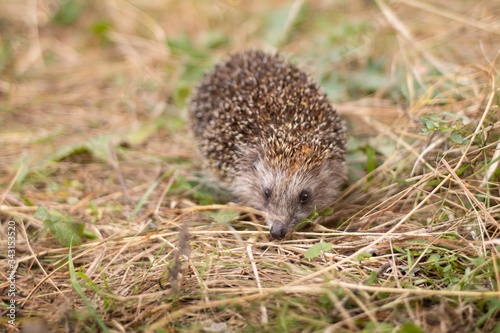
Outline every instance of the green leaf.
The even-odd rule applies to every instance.
[[[372,146],[368,145],[365,147],[366,159],[367,157],[366,168],[366,172],[369,173],[375,170],[376,168],[376,152],[374,148]]]
[[[34,218],[38,219],[43,220],[47,218],[48,218],[48,211],[47,207],[43,206],[39,206],[37,210],[34,215]]]
[[[179,81],[179,85],[186,85],[185,89],[190,89],[191,85],[199,80],[208,70],[212,68],[212,64],[207,60],[193,60],[185,64],[182,70],[181,78],[180,76]]]
[[[398,332],[399,333],[424,333],[422,329],[421,329],[416,325],[412,323],[408,322],[404,324]]]
[[[167,39],[167,45],[172,52],[179,54],[184,54],[189,56],[193,58],[205,58],[206,54],[200,51],[194,44],[188,34],[182,33],[174,37]]]
[[[173,133],[174,132],[178,132],[178,131],[186,128],[186,121],[183,119],[179,117],[170,116],[172,117],[168,117],[168,120],[166,124],[166,128],[169,132]]]
[[[438,254],[434,253],[435,254],[431,254],[428,258],[427,262],[431,263],[434,262],[438,262],[441,258],[442,257]]]
[[[165,117],[163,118],[154,119],[151,121],[144,122],[137,128],[135,128],[127,134],[125,136],[124,140],[132,145],[139,145],[145,142],[151,137],[161,128],[167,125],[168,127],[168,122],[170,122],[170,117]]]
[[[171,191],[188,191],[190,190],[195,186],[185,178],[181,176],[179,176],[178,178],[177,176],[171,187]]]
[[[91,24],[89,28],[90,32],[94,34],[96,36],[102,41],[100,42],[109,42],[108,32],[112,29],[112,27],[110,23],[110,22],[102,20],[95,22]]]
[[[210,217],[214,220],[214,222],[222,224],[226,224],[235,220],[239,218],[239,214],[241,214],[237,211],[229,210],[219,210],[221,211],[212,212],[208,212],[206,215]]]
[[[334,210],[332,207],[328,207],[324,209],[317,214],[320,216],[329,216],[333,214]]]
[[[91,154],[89,148],[86,143],[77,142],[79,143],[73,143],[63,146],[59,148],[53,153],[46,157],[47,161],[59,162],[71,157],[83,154]]]
[[[464,140],[462,136],[458,131],[454,130],[455,131],[452,131],[450,135],[450,139],[455,143],[459,144],[463,144],[464,142]]]
[[[74,246],[83,243],[84,228],[85,226],[83,222],[75,220],[71,217],[54,210],[48,210],[46,207],[40,206],[35,214],[36,218],[42,219],[44,224],[63,246],[70,246],[72,240]]]
[[[75,156],[82,156],[89,155],[90,158],[95,158],[105,162],[109,162],[109,152],[117,143],[124,140],[125,134],[121,133],[108,133],[103,135],[98,135],[94,137],[90,137],[87,141],[82,142],[72,143],[62,146],[44,157],[43,161],[36,166],[36,169],[42,169],[54,162],[59,162]],[[124,128],[123,132],[126,132]]]
[[[173,99],[175,103],[175,105],[179,107],[179,108],[183,108],[187,105],[187,101],[190,94],[191,89],[191,85],[189,84],[180,82],[174,89],[173,95]]]
[[[71,25],[75,23],[80,15],[82,8],[82,6],[79,1],[75,0],[64,0],[60,5],[56,13],[53,18],[54,21],[60,24],[65,25]]]
[[[460,121],[464,124],[472,122],[471,121],[471,119],[469,117],[462,115],[450,112],[444,111],[440,113],[440,114],[448,116],[452,118],[462,120]]]
[[[313,222],[314,219],[319,216],[319,214],[316,210],[316,207],[315,207],[312,213],[305,219],[300,222],[295,228],[295,230],[299,230],[303,228],[306,225]]]
[[[202,37],[202,43],[205,48],[210,49],[214,49],[229,44],[230,40],[226,34],[220,31],[207,31]]]
[[[371,285],[378,281],[378,276],[376,272],[372,271],[369,276],[368,279],[365,280],[363,284],[366,285]]]
[[[304,257],[308,259],[311,259],[317,257],[323,252],[329,251],[333,248],[333,244],[321,241],[313,245],[304,253]]]
[[[383,323],[372,322],[368,322],[362,332],[363,333],[390,333],[394,332],[394,326],[389,323],[381,322]]]
[[[429,130],[426,128],[422,128],[420,132],[419,131],[419,135],[421,135],[425,136],[429,134]]]
[[[106,37],[107,32],[111,29],[111,24],[107,21],[95,21],[90,27],[90,31],[100,37]]]
[[[371,253],[365,252],[360,253],[358,256],[356,256],[355,260],[358,262],[360,262],[367,259],[371,258],[373,255]]]

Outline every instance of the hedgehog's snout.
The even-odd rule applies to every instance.
[[[277,217],[273,218],[270,219],[268,215],[267,221],[270,231],[270,235],[272,239],[277,240],[281,240],[285,238],[290,232],[293,228],[290,227],[294,224],[293,223],[294,219],[288,219],[286,218],[282,219]]]
[[[273,223],[270,229],[270,234],[273,239],[279,240],[283,239],[286,235],[287,233],[287,229],[284,225],[277,223]]]

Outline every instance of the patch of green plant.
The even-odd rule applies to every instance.
[[[263,26],[262,37],[271,44],[278,47],[284,44],[289,38],[301,25],[307,21],[309,12],[308,12],[306,3],[302,4],[297,14],[291,23],[290,28],[285,36],[285,26],[290,23],[288,22],[294,3],[290,2],[279,8],[262,12]]]
[[[207,53],[193,43],[193,41],[187,33],[183,32],[179,34],[172,37],[167,38],[166,44],[169,48],[175,55],[179,55],[184,56],[186,55],[192,58],[207,58]]]
[[[183,108],[187,106],[187,102],[188,98],[190,95],[191,91],[192,83],[188,83],[180,81],[179,82],[175,88],[172,96],[174,101],[175,105],[181,108]],[[189,72],[188,68],[186,71]],[[202,75],[200,71],[200,76]]]
[[[188,191],[192,189],[197,183],[190,181],[189,182],[186,178],[179,176],[178,178],[177,176],[171,187],[171,191]]]
[[[211,69],[211,66],[208,60],[201,62],[197,61],[195,62],[193,61],[185,63],[181,70],[181,74],[179,79],[176,83],[172,96],[173,101],[177,107],[182,109],[187,106],[188,97],[190,96],[193,85],[202,77],[204,73]]]
[[[46,156],[44,160],[38,165],[38,169],[43,169],[52,162],[59,162],[75,156],[82,156],[86,154],[101,161],[108,162],[110,150],[113,146],[116,146],[115,142],[126,142],[130,144],[141,144],[149,138],[161,128],[163,128],[169,121],[166,119],[155,119],[148,122],[143,122],[141,126],[132,130],[128,129],[117,132],[94,136],[83,142],[79,142],[66,145],[59,148],[54,152]],[[23,179],[23,176],[18,179]]]
[[[170,117],[160,117],[147,121],[141,122],[140,126],[124,134],[123,140],[133,146],[142,144],[152,137],[158,130],[168,126],[171,121]]]
[[[254,322],[249,323],[250,332],[285,332],[320,331],[326,327],[332,320],[331,314],[322,308],[318,307],[318,301],[317,297],[305,298],[301,297],[277,296],[265,303],[268,311],[269,322],[264,326],[260,325]],[[304,313],[304,309],[313,309],[315,310]]]
[[[78,143],[65,145],[56,150],[55,152],[48,156],[44,159],[48,162],[59,162],[72,157],[75,156],[87,154],[94,156],[94,152],[101,157],[103,148],[99,154],[97,150],[93,151],[92,152],[91,148],[97,148],[97,144],[87,145],[86,143]]]
[[[85,294],[81,285],[77,279],[72,255],[72,247],[73,243],[71,238],[70,240],[68,258],[68,266],[70,277],[70,281],[73,288],[77,294],[78,294],[85,304],[91,315],[103,332],[109,332],[109,329],[104,323],[98,315],[97,311]]]
[[[370,145],[366,145],[365,149],[366,159],[366,170],[367,174],[372,172],[376,169],[377,165],[376,158],[376,153],[375,149],[371,146]],[[369,180],[372,178],[371,176]]]
[[[492,319],[496,323],[494,332],[499,332],[500,324],[497,318],[500,314],[500,300],[497,298],[487,298],[478,302],[478,309],[481,313],[485,313],[476,321],[475,325],[478,327],[483,327],[486,322]]]
[[[34,215],[34,217],[42,220],[44,225],[48,228],[53,236],[64,246],[77,245],[82,244],[85,236],[84,230],[85,226],[83,222],[74,220],[71,216],[66,215],[60,212],[53,210],[48,210],[45,206],[40,206]]]
[[[325,309],[330,310],[334,309],[335,305],[331,297],[329,297],[327,293],[322,293],[319,298],[319,303],[321,307]],[[330,292],[331,288],[329,291]],[[332,290],[331,292],[333,292]]]
[[[332,45],[336,45],[345,44],[351,47],[357,47],[364,42],[364,38],[373,30],[373,26],[371,22],[363,20],[361,21],[343,20],[343,21],[332,24],[331,20],[327,16],[318,22],[318,28],[324,28],[328,27],[331,29],[327,30],[329,39]]]
[[[172,115],[168,117],[168,121],[166,124],[167,131],[171,132],[172,133],[186,128],[186,121],[180,117]],[[184,97],[185,98],[188,96]]]
[[[391,76],[389,76],[385,68],[386,59],[382,58],[368,58],[367,64],[350,74],[348,87],[351,96],[361,96],[374,93],[381,88],[389,86]]]
[[[191,88],[206,71],[211,68],[212,63],[209,49],[206,48],[197,44],[185,33],[182,33],[167,39],[166,43],[173,55],[183,59],[183,67],[167,67],[167,72],[174,72],[178,79],[175,83],[172,96],[175,105],[180,108],[184,108],[187,104],[187,99],[190,94]]]
[[[108,33],[112,28],[110,21],[100,20],[91,24],[89,27],[90,32],[99,38],[99,40],[103,43],[109,43]]]
[[[324,72],[319,79],[319,84],[325,92],[330,100],[335,101],[340,101],[347,98],[347,90],[346,85],[338,74],[330,72]]]
[[[27,164],[23,163],[19,165],[18,166],[16,162],[15,166],[14,164],[14,168],[17,172],[17,169],[22,168],[20,169],[22,170],[18,171],[18,176],[16,179],[15,186],[16,190],[19,190],[24,182],[26,181],[30,173],[29,172],[29,168]],[[44,178],[44,176],[40,174],[39,173],[38,178]],[[26,200],[28,200],[27,197]]]
[[[91,290],[97,294],[102,298],[105,307],[108,308],[113,306],[115,302],[114,301],[108,294],[113,294],[111,290],[108,287],[108,293],[104,292],[103,292],[97,284],[83,272],[81,268],[76,272],[76,276],[83,280],[86,283],[80,285],[86,289],[87,289]],[[104,278],[104,284],[106,287],[107,281],[105,275]],[[102,277],[105,274],[101,274]]]
[[[359,263],[365,260],[372,258],[373,254],[372,254],[368,252],[363,252],[361,253],[355,257],[355,261],[359,262]]]
[[[155,333],[168,333],[172,332],[172,329],[171,328],[165,329],[162,328],[155,330]],[[190,330],[191,326],[187,326],[190,328],[188,330],[184,331],[181,330],[181,332],[188,332],[192,330]],[[194,331],[194,332],[198,332],[199,331]],[[199,330],[201,333],[201,329]],[[199,325],[199,323],[196,324]]]
[[[82,11],[82,6],[80,1],[74,0],[63,0],[60,4],[54,16],[53,17],[53,21],[59,24],[64,25],[71,25],[75,23],[78,19]]]
[[[375,284],[378,280],[378,277],[377,272],[373,271],[371,273],[370,271],[370,276],[364,281],[364,285],[371,285]]]
[[[322,239],[320,242],[314,244],[304,253],[304,257],[307,259],[311,259],[320,256],[322,252],[330,251],[333,247],[333,244],[329,243],[325,243]]]
[[[241,214],[237,211],[233,210],[225,210],[224,208],[224,210],[205,212],[201,215],[203,215],[207,216],[213,219],[213,221],[219,224],[226,224],[233,221],[237,220]]]
[[[128,219],[129,222],[132,221],[146,203],[149,197],[153,192],[162,182],[165,178],[171,175],[175,172],[175,169],[171,169],[164,173],[157,179],[153,182],[151,184],[146,191],[141,197],[139,201],[134,208]]]
[[[230,41],[227,34],[221,31],[217,30],[210,30],[201,35],[200,40],[201,45],[206,49],[215,49],[223,46],[227,46],[231,42]]]
[[[365,333],[391,333],[395,331],[395,327],[392,324],[383,322],[379,323],[375,323],[371,321],[367,322],[362,322],[359,324],[364,324],[364,329],[360,332]]]
[[[366,43],[376,38],[374,24],[364,20],[357,21],[347,20],[341,16],[335,18],[335,13],[329,12],[322,15],[314,20],[315,29],[315,44],[319,47],[309,51],[311,59],[321,59],[318,65],[318,60],[315,60],[316,67],[321,69],[320,84],[330,98],[334,101],[341,101],[364,97],[369,94],[382,91],[392,99],[401,100],[404,94],[402,90],[405,86],[405,72],[403,67],[399,65],[395,66],[387,57],[378,55],[378,51],[372,50],[378,43]]]
[[[19,196],[23,203],[27,206],[35,206],[35,204],[28,198],[22,193],[18,193]]]
[[[407,250],[406,257],[407,267],[414,267],[416,258],[420,259],[416,264],[418,274],[413,277],[409,276],[410,281],[408,287],[426,285],[430,287],[438,289],[463,290],[485,290],[484,285],[494,278],[494,269],[492,259],[483,257],[471,258],[463,253],[458,252],[443,248],[432,247],[425,250]]]
[[[410,322],[407,322],[396,332],[401,333],[424,333],[424,331],[416,325],[415,324]]]
[[[187,192],[201,205],[209,205],[215,202],[224,202],[229,200],[230,196],[224,189],[219,188],[195,181],[188,180],[183,177],[177,177],[174,183],[171,188],[171,192],[178,194],[182,194],[182,192]]]
[[[423,126],[419,134],[422,135],[428,135],[433,132],[440,132],[449,136],[452,141],[457,144],[467,144],[470,140],[463,138],[466,134],[463,128],[463,122],[470,122],[469,118],[448,112],[441,112],[436,114],[426,114],[421,116],[420,120]]]
[[[333,208],[329,207],[326,208],[319,212],[317,212],[316,207],[315,207],[312,213],[305,219],[298,224],[295,229],[298,230],[302,229],[304,226],[308,224],[313,222],[317,217],[322,216],[329,216],[333,214]]]
[[[181,108],[181,109],[186,107],[188,98],[190,95],[193,86],[203,75],[205,73],[212,68],[211,62],[207,59],[200,61],[201,60],[188,59],[180,70],[181,72],[179,80],[177,80],[173,92],[172,97],[176,107]]]
[[[92,220],[91,223],[94,223],[99,220],[102,219],[104,212],[108,212],[119,213],[123,212],[123,205],[119,203],[111,204],[106,204],[102,206],[98,206],[94,201],[90,201],[86,210],[86,213],[91,216],[92,216]]]
[[[478,257],[473,259],[469,262],[465,263],[466,267],[459,283],[457,283],[460,287],[461,290],[483,290],[487,289],[486,287],[487,281],[495,281],[492,283],[494,291],[498,289],[498,285],[496,283],[495,266],[491,258]],[[500,265],[500,259],[497,258],[496,268]]]

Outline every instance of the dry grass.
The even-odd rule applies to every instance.
[[[281,331],[286,332],[499,332],[500,305],[499,234],[500,207],[499,168],[500,146],[498,48],[500,41],[499,7],[495,1],[424,2],[416,0],[338,1],[333,5],[326,1],[129,1],[27,1],[7,0],[0,3],[0,246],[6,254],[9,220],[16,224],[16,326],[8,324],[8,261],[3,253],[0,264],[2,305],[0,324],[7,332],[78,332],[175,332]],[[209,186],[199,174],[199,163],[185,125],[185,97],[202,72],[230,52],[250,47],[281,50],[317,77],[349,124],[348,185],[336,203],[333,215],[319,219],[323,223],[295,233],[292,239],[273,243],[252,209],[229,204],[220,191]],[[333,247],[306,259],[320,240]],[[71,248],[62,244],[71,236],[82,236],[82,243]]]

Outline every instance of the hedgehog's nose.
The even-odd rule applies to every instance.
[[[275,223],[275,224],[272,225],[270,229],[270,234],[273,239],[281,240],[282,239],[286,236],[286,229],[283,225]]]

